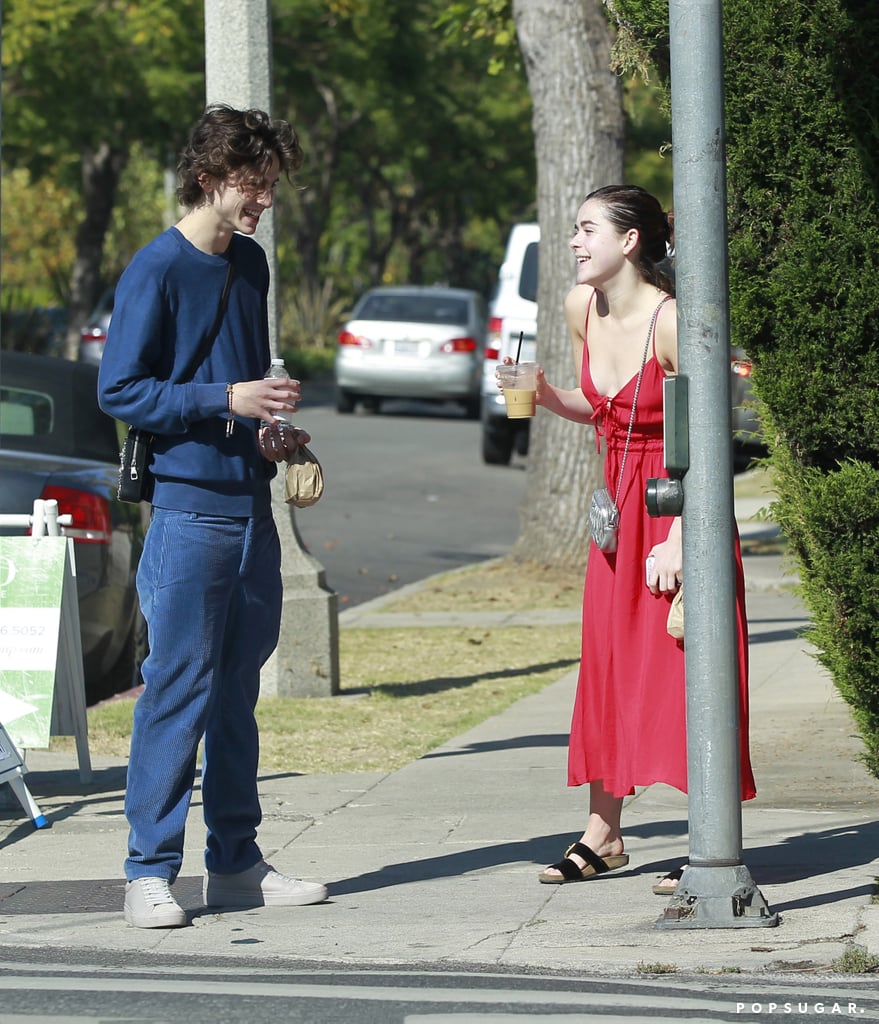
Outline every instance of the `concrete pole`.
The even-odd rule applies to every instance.
[[[689,864],[658,927],[709,928],[777,925],[742,860],[735,585],[732,444],[729,374],[729,335],[722,29],[721,0],[669,0],[670,29],[676,265],[680,372],[689,379],[690,467],[684,478],[683,523],[690,847]]]
[[[270,112],[272,108],[271,26],[269,0],[205,0],[206,99],[208,103],[223,102],[240,109],[255,108]],[[270,282],[268,303],[270,344],[273,355],[278,353],[277,271],[277,256],[274,215],[267,217],[263,215],[255,236],[264,247],[269,262]]]
[[[339,692],[337,595],[326,587],[324,570],[318,561],[304,549],[296,527],[292,506],[285,505],[283,466],[272,484],[275,517],[281,541],[284,602],[279,645],[261,673],[261,694],[294,697],[331,696]],[[240,109],[255,108],[272,112],[271,20],[269,0],[205,0],[206,102],[223,102]],[[274,215],[262,215],[256,237],[266,251],[270,271],[269,312],[270,343],[272,354],[279,352],[277,290],[278,267]]]

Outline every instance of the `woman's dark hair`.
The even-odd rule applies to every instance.
[[[586,200],[596,200],[600,202],[608,219],[621,233],[633,228],[638,230],[640,239],[638,254],[639,269],[645,280],[670,294],[675,295],[674,283],[666,268],[672,236],[672,228],[668,217],[655,197],[639,186],[625,185],[610,185],[598,189],[587,195]]]
[[[296,132],[287,121],[270,119],[269,115],[258,109],[238,110],[223,104],[209,105],[193,128],[188,144],[182,153],[178,165],[179,186],[177,192],[179,202],[186,207],[193,208],[203,201],[204,193],[199,181],[203,174],[221,180],[233,175],[238,184],[256,189],[262,188],[274,155],[278,157],[281,171],[288,177],[302,165],[303,155]]]

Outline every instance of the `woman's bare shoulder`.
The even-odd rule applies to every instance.
[[[669,301],[665,302],[657,318],[655,338],[655,349],[657,357],[664,368],[676,372],[678,364],[677,329],[676,300],[672,296]]]
[[[565,299],[565,311],[570,320],[571,315],[580,315],[580,322],[581,328],[585,320],[585,316],[588,305],[594,290],[592,286],[585,284],[575,284],[568,292]]]
[[[658,333],[666,334],[670,332],[676,336],[677,327],[676,300],[674,296],[668,296],[657,315],[657,329]]]

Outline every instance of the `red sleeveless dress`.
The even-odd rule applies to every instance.
[[[602,779],[606,791],[620,798],[634,792],[634,787],[661,782],[687,792],[685,669],[683,645],[668,635],[665,625],[672,595],[654,596],[645,585],[645,560],[653,546],[666,540],[671,520],[648,516],[644,499],[647,479],[667,476],[663,463],[663,370],[655,356],[654,337],[643,374],[619,502],[620,522],[617,552],[608,555],[591,544],[584,587],[581,665],[571,727],[568,764],[568,784],[573,787]],[[598,393],[591,379],[587,335],[581,375],[581,389],[593,408],[596,433],[606,438],[605,482],[613,498],[616,491],[637,378],[637,374],[612,398]],[[748,647],[744,583],[740,546],[736,535],[736,581],[742,800],[756,796],[748,745]]]

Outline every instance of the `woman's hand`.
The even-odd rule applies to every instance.
[[[666,541],[654,545],[648,555],[648,565],[646,583],[653,594],[676,592],[682,581],[682,548],[680,518],[674,520]]]
[[[549,385],[546,379],[544,369],[538,364],[536,368],[535,378],[536,384],[535,399],[535,403],[542,406],[546,403],[544,401],[547,396],[549,389]]]
[[[546,380],[543,368],[537,363],[535,372],[536,386],[536,395],[535,400],[538,405],[543,404],[542,398],[546,396],[549,386]],[[510,355],[503,358],[501,365],[509,366],[514,364],[514,360]],[[496,372],[496,380],[498,389],[502,394],[503,390],[502,384]]]

